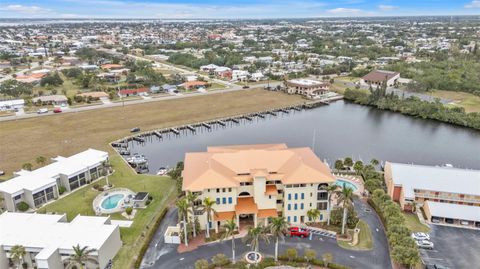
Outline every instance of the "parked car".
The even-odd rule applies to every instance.
[[[37,114],[41,114],[48,113],[48,109],[46,108],[42,108],[37,110]]]
[[[246,89],[251,88],[247,85],[246,85],[241,88]]]
[[[310,233],[308,230],[302,228],[296,227],[290,227],[289,229],[289,233],[291,237],[296,236],[303,237],[301,238],[309,237]]]
[[[63,110],[59,107],[56,108],[52,111],[55,113],[61,113],[62,111]]]
[[[421,232],[415,232],[417,233],[412,233],[411,236],[413,239],[418,240],[430,240],[430,236],[428,234]]]
[[[418,248],[428,249],[432,249],[434,248],[434,244],[431,242],[427,240],[418,240],[420,241],[415,241]]]
[[[139,127],[135,127],[130,130],[131,133],[138,132],[140,131],[140,128]]]
[[[0,176],[6,175],[4,174],[6,173],[2,170],[0,170]]]

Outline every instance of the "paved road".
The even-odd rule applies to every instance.
[[[367,222],[372,229],[372,233],[374,245],[374,249],[370,251],[353,251],[340,248],[337,244],[335,239],[329,237],[314,235],[311,241],[307,239],[286,237],[279,247],[279,252],[282,253],[289,248],[296,248],[301,256],[304,250],[310,248],[316,250],[319,257],[322,253],[329,252],[333,254],[335,262],[349,266],[353,268],[378,269],[387,269],[391,268],[391,264],[389,256],[387,240],[379,218],[373,211],[369,212],[365,212],[365,208],[371,209],[369,205],[359,200],[355,200],[355,206],[360,218]],[[230,257],[231,255],[231,242],[227,241],[205,245],[200,247],[194,251],[182,254],[176,253],[176,245],[163,244],[163,233],[168,225],[173,225],[177,222],[176,215],[176,210],[172,209],[166,216],[151,243],[142,263],[141,268],[145,269],[162,268],[168,269],[185,268],[194,268],[194,262],[199,259],[204,258],[210,259],[215,254],[222,253]],[[236,239],[236,247],[237,259],[251,249],[240,239]],[[260,252],[273,256],[274,252],[274,243],[267,245],[263,241],[260,245]]]

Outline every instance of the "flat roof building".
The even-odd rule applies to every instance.
[[[67,157],[58,156],[52,159],[53,163],[47,165],[32,171],[21,170],[13,174],[16,176],[4,182],[0,183],[0,193],[3,197],[3,207],[8,211],[14,212],[17,211],[17,205],[21,202],[26,202],[32,210],[39,207],[47,202],[58,198],[60,194],[59,189],[60,187],[67,193],[72,191],[101,177],[103,172],[102,163],[108,160],[108,153],[106,152],[93,149],[89,149],[80,153]]]
[[[284,82],[284,84],[287,93],[292,94],[299,94],[311,98],[324,94],[329,91],[330,84],[326,82],[322,82],[314,80],[308,79],[292,79]]]
[[[386,83],[387,86],[393,86],[397,81],[400,77],[400,74],[396,72],[389,71],[383,70],[374,70],[362,77],[362,81],[364,84],[375,85],[382,85],[382,83]]]
[[[414,203],[424,207],[427,201],[433,213],[441,213],[448,217],[443,213],[448,211],[448,208],[462,208],[462,212],[466,212],[466,207],[471,207],[473,212],[477,212],[480,207],[480,171],[476,170],[462,169],[445,166],[440,167],[386,162],[385,167],[385,180],[387,187],[387,191],[394,201],[399,202],[403,210],[411,210]],[[477,221],[480,221],[480,213],[477,217]],[[446,208],[441,209],[442,205]]]
[[[89,249],[93,249],[92,257],[96,268],[105,268],[112,260],[122,245],[120,237],[120,233],[118,225],[111,224],[109,217],[101,217],[77,216],[71,222],[67,222],[66,214],[60,215],[54,215],[6,212],[0,215],[0,268],[9,268],[11,254],[10,253],[11,248],[16,245],[20,245],[25,248],[26,254],[23,258],[29,268],[36,268],[41,269],[64,268],[69,263],[68,258],[74,253],[73,246],[87,247]]]

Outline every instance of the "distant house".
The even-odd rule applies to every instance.
[[[0,103],[0,111],[5,111],[20,110],[24,108],[25,101],[23,100],[25,99],[15,99],[11,100],[1,100]]]
[[[121,97],[137,96],[140,95],[147,93],[149,91],[148,88],[139,88],[135,89],[124,89],[119,91],[118,95]]]
[[[248,71],[244,70],[233,70],[232,73],[231,79],[234,81],[244,81],[248,79],[249,75],[250,75]]]
[[[226,67],[218,67],[214,70],[214,74],[219,77],[231,79],[232,77],[232,70],[230,68]]]
[[[119,69],[123,68],[123,65],[119,64],[104,64],[100,66],[102,67],[101,68],[105,70],[112,70]]]
[[[41,105],[66,105],[68,102],[68,98],[64,95],[48,95],[46,96],[41,96],[33,98],[32,101],[33,103],[38,104],[36,103],[41,103]]]
[[[39,83],[42,78],[46,76],[46,73],[33,73],[35,74],[25,75],[20,75],[15,78],[17,81],[27,83],[32,83],[34,84]]]
[[[250,76],[250,81],[254,81],[256,82],[264,80],[266,77],[260,72],[255,72],[257,73],[252,73]]]
[[[130,52],[132,54],[139,56],[143,56],[144,54],[144,50],[139,48],[133,48],[135,49],[131,49]]]
[[[94,70],[98,69],[98,66],[97,65],[83,64],[85,65],[81,65],[78,67],[84,70]]]
[[[286,92],[290,94],[299,94],[310,98],[314,98],[321,95],[326,94],[329,90],[329,83],[314,80],[306,79],[291,79],[293,80],[288,80],[284,82],[286,88]]]
[[[173,93],[176,89],[177,91],[177,86],[168,84],[165,84],[160,87],[162,88],[164,92]]]
[[[362,78],[361,82],[365,84],[372,85],[382,85],[385,81],[387,86],[392,86],[397,82],[400,77],[400,73],[390,71],[380,70],[374,70],[369,73],[363,77]]]
[[[197,89],[201,87],[205,87],[209,84],[208,83],[203,81],[198,81],[199,80],[195,81],[188,81],[182,84],[179,85],[183,87],[186,89]]]
[[[214,64],[207,64],[209,65],[200,66],[200,70],[206,72],[212,72],[219,67],[220,66],[218,66]]]

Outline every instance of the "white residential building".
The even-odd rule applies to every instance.
[[[88,262],[89,268],[106,268],[122,246],[119,229],[118,225],[112,225],[109,217],[102,217],[78,216],[68,223],[66,214],[60,215],[54,215],[6,212],[0,215],[0,269],[9,268],[12,247],[16,245],[20,245],[24,247],[26,252],[23,259],[29,268],[48,269],[64,269],[69,263],[69,258],[74,253],[73,246],[79,246],[94,250],[91,256],[92,261]]]
[[[3,198],[3,207],[8,211],[15,212],[19,203],[24,202],[28,204],[30,208],[35,209],[52,200],[57,199],[60,194],[60,188],[66,192],[70,192],[101,177],[103,168],[102,163],[108,160],[108,153],[103,151],[88,149],[88,150],[66,158],[61,156],[51,159],[55,162],[33,171],[22,170],[14,174],[17,176],[0,184],[0,194]]]

